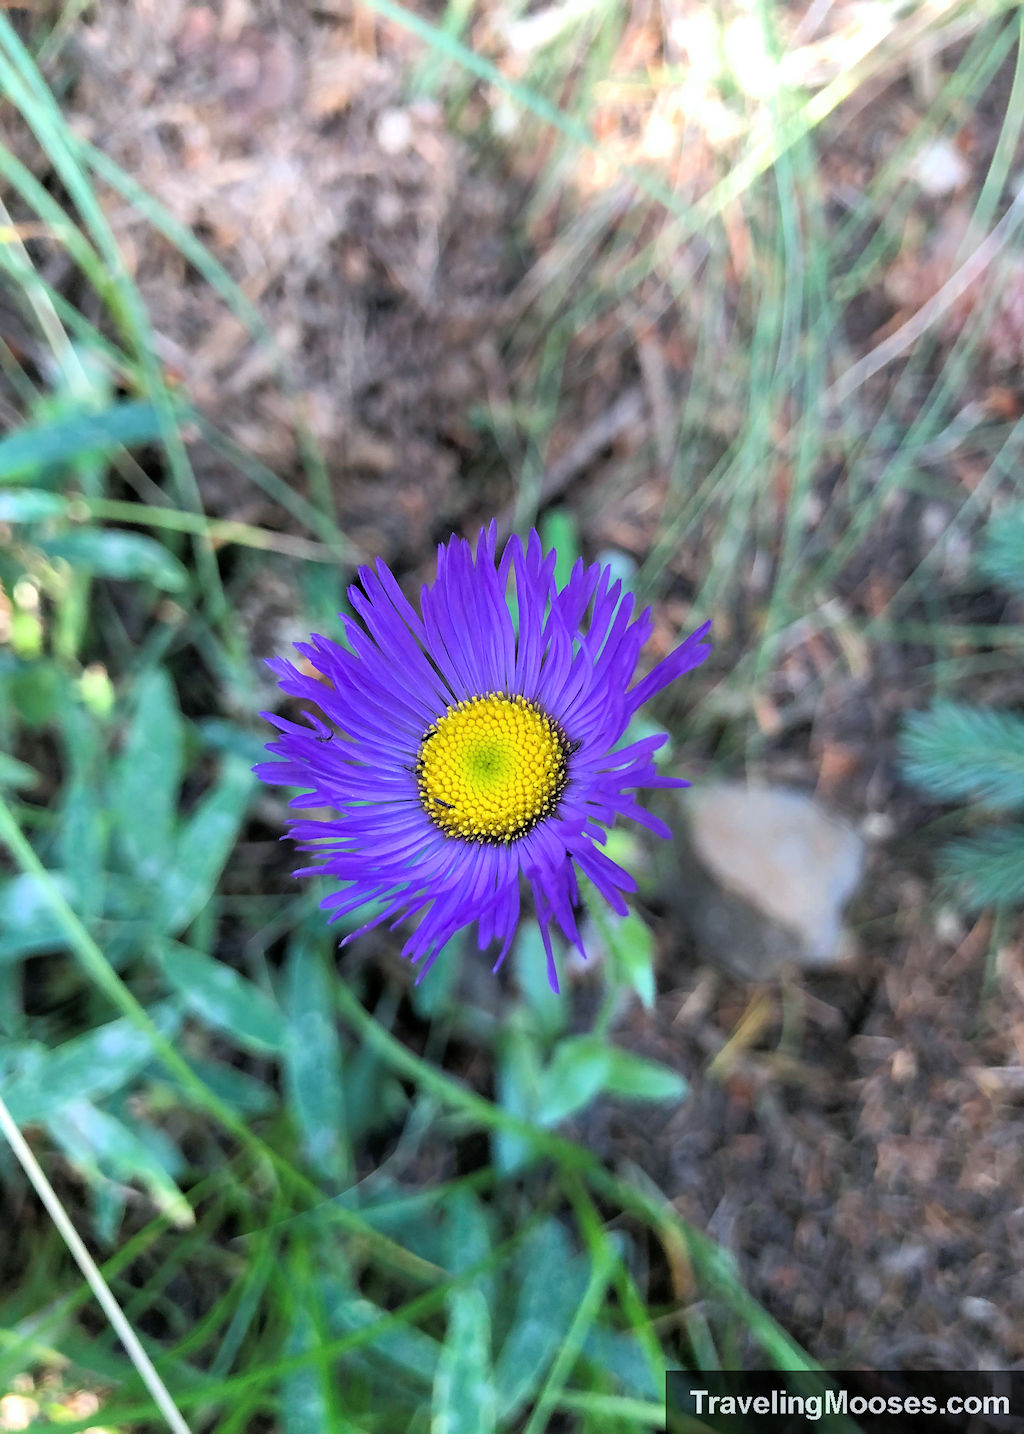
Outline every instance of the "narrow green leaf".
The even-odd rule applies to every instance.
[[[569,1015],[569,1003],[551,989],[547,974],[546,956],[539,926],[531,922],[523,925],[516,938],[513,956],[517,984],[524,994],[534,1019],[536,1033],[546,1042],[553,1041],[564,1029]],[[560,953],[556,948],[555,955],[557,962]]]
[[[541,1080],[540,1060],[532,1036],[518,1024],[513,1024],[502,1034],[497,1052],[496,1079],[498,1102],[503,1109],[523,1120],[532,1121],[536,1118],[536,1106]],[[503,1174],[510,1174],[526,1166],[534,1156],[534,1149],[527,1137],[516,1131],[499,1128],[494,1135],[495,1164]]]
[[[491,1236],[486,1209],[471,1189],[460,1186],[447,1197],[444,1207],[445,1225],[444,1261],[446,1268],[457,1275],[486,1261],[491,1253]],[[471,1285],[480,1291],[491,1311],[495,1309],[494,1274],[489,1272],[476,1275]]]
[[[573,1252],[565,1231],[553,1217],[527,1230],[516,1251],[512,1289],[515,1305],[513,1321],[495,1364],[495,1382],[500,1419],[510,1421],[527,1403],[543,1379],[560,1346],[564,1334],[588,1284],[586,1262]]]
[[[541,520],[540,533],[545,552],[555,549],[557,555],[554,579],[560,588],[568,583],[574,564],[580,556],[579,531],[575,516],[568,508],[556,508],[547,512]]]
[[[609,1061],[604,1090],[611,1095],[657,1101],[681,1101],[689,1089],[686,1080],[677,1072],[669,1067],[618,1047],[608,1047]]]
[[[272,1088],[253,1076],[222,1061],[207,1060],[190,1054],[190,1064],[196,1076],[224,1103],[243,1115],[262,1115],[277,1107],[279,1102],[277,1094]],[[191,1100],[194,1094],[183,1087],[179,1087],[173,1098]]]
[[[631,912],[626,917],[608,922],[609,942],[612,958],[619,978],[637,993],[645,1009],[653,1009],[656,990],[654,967],[654,944],[652,932],[646,922],[636,912]]]
[[[110,528],[77,528],[51,538],[37,538],[34,545],[49,557],[64,560],[77,572],[86,572],[95,576],[122,581],[145,580],[162,591],[181,592],[188,586],[188,572],[170,550],[151,537],[130,531]]]
[[[210,899],[237,838],[255,780],[248,765],[238,757],[230,756],[225,760],[220,779],[213,791],[204,798],[193,815],[178,833],[173,862],[161,879],[157,907],[157,917],[166,932],[171,933],[185,929]]]
[[[123,1183],[136,1181],[145,1188],[156,1206],[178,1226],[184,1228],[194,1223],[194,1216],[187,1200],[151,1148],[122,1121],[82,1099],[74,1099],[47,1119],[47,1127],[75,1163],[94,1179],[98,1175]]]
[[[449,1317],[447,1335],[438,1363],[434,1384],[431,1434],[490,1434],[496,1427],[496,1397],[490,1362],[490,1318],[486,1301],[478,1289],[470,1287],[454,1291],[448,1302]]]
[[[322,1375],[313,1357],[308,1366],[289,1373],[283,1380],[282,1423],[284,1434],[305,1434],[330,1428],[330,1418]],[[285,1356],[308,1354],[315,1350],[320,1341],[307,1296],[309,1268],[295,1272],[296,1286],[304,1291],[304,1297],[290,1302],[290,1329],[285,1345]]]
[[[87,1176],[90,1186],[90,1195],[93,1211],[93,1228],[96,1240],[102,1246],[111,1247],[117,1238],[128,1202],[128,1189],[126,1185],[114,1182],[104,1177],[97,1167],[92,1174]],[[91,1157],[91,1153],[83,1150],[82,1157],[87,1162]],[[74,1154],[65,1146],[66,1153],[74,1161]]]
[[[0,788],[7,787],[17,790],[35,787],[39,781],[39,774],[34,768],[23,762],[4,753],[0,753]]]
[[[664,1392],[664,1378],[656,1378],[640,1342],[634,1333],[607,1329],[595,1324],[588,1333],[584,1346],[584,1354],[602,1375],[612,1375],[625,1394],[640,1399],[654,1399]]]
[[[559,1045],[550,1064],[543,1073],[536,1119],[545,1127],[557,1125],[586,1106],[606,1087],[611,1067],[611,1047],[599,1037],[588,1035],[568,1039]]]
[[[39,489],[15,488],[0,492],[0,522],[25,523],[44,521],[64,516],[69,508],[69,501],[64,496]]]
[[[21,963],[4,963],[0,960],[0,1035],[3,1039],[0,1043],[1,1050],[11,1041],[24,1036],[28,1025],[23,1003],[23,990],[22,981],[23,967]]]
[[[104,908],[109,812],[100,790],[106,754],[103,734],[95,718],[79,703],[70,703],[62,710],[60,723],[68,758],[69,775],[61,808],[58,832],[58,851],[61,864],[72,883],[75,893],[74,905],[79,915],[88,923],[97,917]]]
[[[194,723],[194,728],[209,750],[219,753],[232,753],[252,765],[267,759],[264,734],[258,734],[228,721],[216,718],[207,718]]]
[[[0,484],[37,474],[55,464],[115,452],[119,447],[154,442],[160,437],[160,429],[155,406],[148,402],[127,402],[115,405],[98,414],[76,414],[41,427],[21,429],[0,440]]]
[[[49,1051],[37,1052],[4,1084],[4,1096],[15,1122],[22,1125],[48,1120],[72,1099],[97,1100],[118,1090],[139,1072],[152,1059],[152,1046],[148,1035],[127,1018],[121,1018],[76,1037]],[[163,1003],[148,1012],[166,1037],[175,1034],[180,1025],[180,1014],[171,1003]]]
[[[61,809],[60,855],[75,892],[74,908],[86,924],[90,924],[103,910],[105,882],[104,859],[107,842],[107,815],[94,790],[81,781],[69,784]]]
[[[345,1095],[349,1140],[354,1144],[368,1134],[385,1127],[393,1121],[402,1117],[408,1107],[408,1098],[399,1083],[383,1064],[376,1052],[368,1044],[364,1044],[345,1061]]]
[[[230,1034],[240,1046],[262,1053],[280,1053],[286,1048],[287,1026],[284,1016],[273,1000],[257,986],[231,967],[179,942],[163,940],[156,944],[163,973],[192,1012],[216,1028]]]
[[[22,874],[0,883],[0,963],[14,961],[40,952],[65,949],[67,941],[66,930],[54,914],[50,902],[34,876]],[[75,894],[71,883],[67,877],[57,872],[50,872],[51,876],[67,899],[73,902]]]
[[[559,1342],[554,1363],[545,1379],[523,1434],[540,1434],[549,1427],[549,1421],[580,1355],[586,1339],[607,1299],[607,1289],[618,1259],[611,1241],[604,1241],[591,1248],[586,1287]]]
[[[342,1051],[331,998],[330,977],[316,942],[306,932],[298,931],[290,944],[285,979],[285,1008],[287,1020],[284,1047],[284,1077],[289,1105],[302,1132],[307,1157],[318,1172],[334,1182],[344,1182],[350,1174]]]
[[[379,1332],[371,1344],[363,1346],[363,1351],[377,1366],[402,1379],[429,1385],[433,1383],[442,1346],[432,1337],[414,1326],[407,1326],[385,1321],[385,1311],[377,1305],[344,1289],[335,1281],[325,1292],[332,1332],[340,1335],[377,1326]]]
[[[407,1188],[396,1185],[383,1172],[377,1171],[368,1183],[351,1185],[332,1200],[331,1205],[358,1212],[359,1218],[367,1227],[395,1240],[420,1259],[432,1265],[443,1266],[445,1261],[445,1247],[436,1191],[418,1191],[410,1193]]]
[[[132,867],[145,881],[162,884],[175,858],[174,835],[183,767],[183,725],[174,688],[166,671],[155,666],[139,675],[133,693],[133,712],[122,754],[114,767],[110,795],[110,804],[119,840]]]
[[[465,944],[460,938],[451,939],[436,955],[428,978],[413,985],[411,995],[412,1004],[417,1016],[429,1021],[442,1012],[450,1010],[454,1002]]]

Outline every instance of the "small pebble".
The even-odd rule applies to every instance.
[[[413,136],[412,120],[408,110],[399,108],[388,108],[383,111],[378,119],[376,129],[377,142],[384,153],[394,156],[407,152],[411,145]]]
[[[932,140],[921,148],[911,162],[910,173],[924,193],[932,197],[940,197],[950,194],[963,187],[971,177],[970,167],[950,139],[941,136]]]

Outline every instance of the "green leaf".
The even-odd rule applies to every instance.
[[[624,1394],[639,1399],[655,1400],[664,1392],[664,1371],[658,1379],[653,1371],[642,1346],[635,1333],[610,1330],[596,1324],[589,1332],[584,1345],[584,1354],[602,1375],[611,1375],[621,1387]]]
[[[278,1107],[278,1096],[273,1089],[251,1075],[224,1062],[204,1059],[190,1054],[189,1062],[194,1072],[214,1093],[223,1102],[243,1115],[260,1115]],[[182,1099],[193,1102],[197,1098],[191,1088],[179,1086],[172,1097],[176,1105]]]
[[[69,699],[69,685],[66,675],[51,661],[39,660],[18,663],[4,673],[4,682],[11,705],[21,720],[31,728],[43,727],[59,715],[63,703]]]
[[[406,1113],[409,1099],[399,1084],[369,1044],[363,1044],[346,1061],[345,1070],[346,1074],[345,1093],[349,1141],[354,1144],[366,1135],[386,1127]]]
[[[517,935],[513,955],[517,984],[526,997],[537,1035],[546,1042],[552,1042],[564,1029],[569,1015],[569,1004],[565,998],[552,990],[547,974],[546,955],[539,926],[533,922],[524,924]],[[560,951],[555,949],[555,959],[559,959]]]
[[[103,1177],[122,1183],[137,1181],[145,1188],[156,1206],[181,1228],[194,1224],[194,1216],[188,1202],[150,1146],[122,1121],[82,1099],[70,1101],[46,1120],[47,1127],[72,1160],[92,1180]]]
[[[155,406],[148,402],[126,402],[109,407],[101,413],[73,415],[40,427],[19,430],[0,440],[0,484],[37,474],[56,464],[111,453],[123,446],[151,443],[159,438],[160,427]]]
[[[333,627],[340,611],[352,612],[348,605],[347,590],[349,580],[341,564],[304,563],[297,565],[296,575],[301,596],[299,608],[309,620],[312,630],[321,631],[319,624],[327,624]]]
[[[556,583],[560,588],[568,583],[574,564],[580,556],[579,531],[574,514],[567,508],[555,508],[545,513],[540,525],[540,535],[544,552],[555,549],[557,556],[554,577]]]
[[[600,1094],[655,1100],[680,1100],[688,1090],[685,1080],[676,1072],[665,1066],[612,1045],[597,1035],[585,1035],[562,1041],[542,1076],[536,1119],[542,1126],[553,1126],[567,1119],[581,1110]]]
[[[441,1349],[439,1342],[415,1326],[384,1322],[386,1311],[369,1300],[359,1297],[333,1280],[325,1292],[332,1332],[340,1335],[377,1326],[379,1331],[372,1343],[362,1347],[362,1351],[391,1375],[429,1385],[433,1383]]]
[[[4,1096],[14,1120],[20,1125],[47,1121],[71,1100],[97,1100],[118,1090],[147,1065],[153,1055],[149,1036],[125,1017],[89,1031],[48,1051],[36,1050],[4,1085]],[[181,1015],[170,1002],[150,1009],[149,1014],[165,1036],[172,1037],[180,1027]]]
[[[317,1368],[317,1359],[313,1356],[307,1366],[293,1371],[284,1377],[282,1389],[283,1434],[306,1434],[315,1430],[327,1430],[330,1419],[323,1379]],[[286,1357],[308,1354],[317,1349],[321,1340],[306,1297],[291,1303],[290,1327],[284,1350]],[[304,1279],[296,1271],[296,1282],[306,1290],[309,1270],[303,1270]]]
[[[496,1427],[496,1396],[490,1367],[490,1317],[486,1301],[478,1289],[471,1287],[455,1291],[448,1300],[449,1319],[446,1339],[438,1362],[434,1383],[431,1434],[490,1434]]]
[[[684,1077],[669,1067],[618,1047],[608,1047],[609,1063],[604,1088],[607,1093],[615,1096],[658,1101],[681,1101],[687,1093],[688,1086]]]
[[[513,1321],[497,1359],[494,1374],[499,1414],[503,1421],[511,1421],[536,1391],[560,1348],[565,1333],[588,1285],[586,1262],[573,1252],[565,1232],[557,1220],[550,1218],[526,1231],[516,1251],[512,1289],[515,1301]]]
[[[35,877],[29,874],[21,874],[0,884],[0,963],[14,961],[40,952],[65,949],[68,942],[66,929],[53,911],[48,897]],[[49,872],[60,891],[70,901],[74,901],[75,893],[69,878],[58,872]]]
[[[452,1274],[459,1274],[488,1260],[491,1254],[491,1236],[487,1214],[483,1205],[471,1189],[460,1185],[446,1198],[444,1207],[445,1223],[444,1265]],[[481,1292],[490,1310],[494,1308],[494,1275],[482,1272],[473,1277],[472,1286]]]
[[[653,1009],[656,990],[654,968],[654,941],[650,928],[638,914],[632,912],[623,918],[608,920],[610,953],[619,979],[637,993],[645,1009]]]
[[[128,1202],[128,1191],[126,1186],[106,1179],[98,1169],[89,1179],[91,1204],[93,1209],[93,1229],[96,1240],[101,1246],[111,1247],[117,1238]]]
[[[119,840],[133,869],[148,882],[161,883],[175,859],[174,836],[183,766],[183,725],[172,681],[163,669],[155,666],[138,677],[133,693],[134,710],[122,754],[115,765],[111,786],[110,803]]]
[[[590,1103],[607,1085],[611,1068],[612,1048],[600,1037],[587,1035],[568,1039],[558,1047],[552,1060],[543,1074],[536,1118],[542,1126],[554,1126],[567,1119]]]
[[[40,489],[15,488],[0,491],[0,522],[23,523],[44,521],[66,516],[70,505],[68,499],[61,495]]]
[[[156,914],[164,930],[170,933],[186,928],[210,899],[237,838],[255,780],[245,761],[232,756],[225,760],[220,779],[214,790],[201,801],[196,811],[179,832],[172,864],[161,879]]]
[[[25,1035],[28,1024],[23,1006],[23,987],[22,983],[23,965],[19,964],[0,962],[0,1035],[3,1039],[0,1043],[0,1048],[7,1047],[10,1041]]]
[[[284,1079],[289,1105],[302,1133],[306,1155],[314,1169],[332,1181],[340,1183],[350,1178],[351,1158],[347,1140],[347,1125],[341,1042],[333,1015],[330,978],[316,941],[300,930],[290,943],[285,979],[285,1008],[287,1020],[284,1047]]]
[[[450,1010],[454,1002],[464,949],[464,941],[457,938],[449,941],[434,957],[429,975],[413,984],[411,995],[413,1009],[419,1017],[429,1021],[442,1012]]]
[[[216,718],[207,718],[194,723],[195,730],[210,751],[224,754],[229,753],[236,755],[251,766],[268,758],[265,744],[266,734],[258,734],[231,722]]]
[[[91,922],[103,911],[106,880],[105,870],[109,820],[109,811],[100,791],[100,777],[105,759],[105,745],[99,725],[80,703],[69,703],[63,710],[60,723],[68,756],[69,776],[61,809],[58,833],[58,850],[60,861],[75,890],[74,907],[84,921]]]
[[[444,1233],[439,1216],[439,1202],[437,1192],[418,1191],[413,1192],[390,1181],[385,1173],[377,1171],[369,1182],[350,1186],[330,1203],[356,1212],[367,1227],[392,1238],[421,1259],[435,1265],[443,1265],[445,1257]]]
[[[40,779],[39,774],[34,768],[23,762],[4,753],[0,753],[0,788],[8,787],[16,790],[20,790],[37,786]]]
[[[501,1037],[497,1051],[496,1078],[498,1101],[502,1109],[523,1120],[532,1121],[536,1118],[536,1106],[541,1079],[540,1059],[532,1036],[518,1024],[513,1024]],[[516,1131],[499,1128],[494,1134],[494,1157],[497,1168],[506,1175],[522,1169],[535,1157],[535,1148],[527,1137]]]
[[[901,739],[904,770],[907,778],[945,801],[972,797],[999,811],[1024,807],[1024,720],[1013,713],[985,709],[947,701],[938,701],[927,711],[909,715]]]
[[[48,557],[67,561],[73,570],[120,581],[145,580],[162,591],[181,592],[188,586],[188,571],[169,549],[151,537],[130,531],[108,528],[78,528],[51,538],[36,538],[36,547]]]
[[[287,1025],[281,1010],[262,990],[231,967],[179,942],[162,939],[156,945],[163,973],[192,1012],[214,1027],[231,1035],[240,1046],[259,1052],[279,1054],[286,1048]]]
[[[69,785],[61,810],[60,849],[61,858],[75,891],[74,905],[79,916],[88,924],[95,919],[103,908],[105,880],[104,863],[107,835],[107,814],[92,788],[81,782],[75,782]]]

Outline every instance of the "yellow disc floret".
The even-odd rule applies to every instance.
[[[494,692],[452,705],[425,733],[418,752],[416,771],[421,802],[432,821],[448,836],[488,842],[512,842],[527,833],[554,810],[567,782],[570,744],[559,726],[534,703],[521,696]]]

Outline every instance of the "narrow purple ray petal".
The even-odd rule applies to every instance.
[[[700,642],[712,624],[708,621],[686,639],[684,643],[665,658],[639,683],[628,694],[631,711],[636,711],[656,693],[680,676],[700,665],[709,656],[711,649],[710,644]]]

